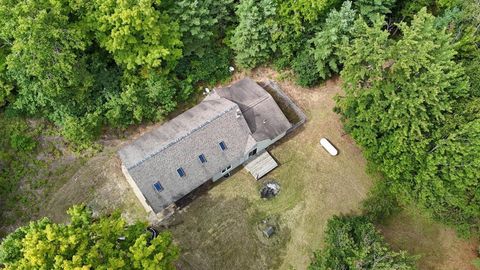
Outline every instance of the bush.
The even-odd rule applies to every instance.
[[[32,151],[37,145],[36,141],[31,137],[22,133],[17,132],[19,131],[15,131],[11,134],[10,139],[10,143],[11,147],[17,151],[24,151],[22,152]]]
[[[327,226],[325,240],[325,248],[321,251],[315,253],[313,262],[307,269],[312,270],[347,269],[400,269],[404,270],[415,269],[414,264],[415,258],[410,256],[404,251],[392,251],[386,243],[380,233],[377,232],[373,224],[365,217],[360,216],[342,217],[335,216],[327,222]]]
[[[12,221],[7,218],[5,209],[10,208],[14,204],[16,208],[19,201],[18,197],[19,181],[29,175],[37,173],[37,170],[42,162],[36,159],[37,151],[37,141],[40,129],[31,127],[24,119],[16,117],[9,117],[4,112],[0,116],[0,224],[8,224]],[[20,217],[14,217],[17,219]]]
[[[382,180],[377,182],[374,187],[370,191],[367,199],[363,201],[362,206],[365,214],[371,221],[376,223],[380,223],[384,222],[387,218],[399,212],[401,208],[395,194],[391,192],[388,188],[388,184],[386,180]]]
[[[79,151],[84,150],[91,147],[95,139],[99,134],[101,130],[101,124],[100,119],[97,113],[92,113],[80,118],[69,116],[67,116],[63,124],[63,128],[62,133],[65,138],[70,142],[75,150]]]
[[[311,49],[305,49],[295,58],[292,67],[293,70],[297,76],[297,80],[296,80],[299,85],[309,87],[313,86],[318,83],[320,78],[316,68],[315,63],[311,60],[313,60],[313,53]]]
[[[231,74],[229,71],[229,67],[231,63],[231,57],[232,52],[230,48],[222,46],[213,46],[206,50],[201,58],[196,55],[182,59],[175,70],[181,80],[188,77],[189,83],[195,85],[202,82],[208,84],[214,84],[228,78]]]

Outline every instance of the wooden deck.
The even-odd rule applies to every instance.
[[[278,166],[277,162],[273,159],[271,155],[266,151],[265,151],[252,160],[250,161],[244,166],[246,170],[250,172],[255,178],[257,180],[259,179]]]

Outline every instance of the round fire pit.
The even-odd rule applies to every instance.
[[[276,196],[277,196],[280,191],[280,187],[279,183],[274,180],[270,180],[266,182],[265,182],[261,189],[260,190],[260,194],[261,198],[268,199],[272,198]]]

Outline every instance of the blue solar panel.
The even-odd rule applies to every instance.
[[[163,191],[163,187],[157,180],[157,182],[153,184],[153,186],[155,190],[161,192],[159,191]]]
[[[224,141],[221,141],[219,144],[221,149],[224,151],[227,149],[226,145]]]
[[[184,177],[186,175],[185,172],[182,167],[181,167],[177,169],[177,173],[178,173],[180,177]]]
[[[206,158],[204,154],[200,154],[202,155],[199,155],[199,158],[202,163],[206,163],[207,162]]]

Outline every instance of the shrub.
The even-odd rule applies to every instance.
[[[10,136],[10,143],[11,147],[17,151],[22,151],[24,152],[31,151],[35,148],[37,144],[35,140],[30,136],[24,134],[17,131],[14,131]]]
[[[63,124],[62,134],[72,145],[75,150],[79,151],[84,150],[91,147],[95,139],[99,134],[101,130],[101,120],[98,115],[98,113],[91,113],[93,114],[88,114],[80,118],[71,116],[67,116]]]
[[[297,83],[302,86],[310,87],[318,83],[320,78],[316,68],[315,63],[311,60],[313,60],[313,53],[311,49],[305,49],[295,58],[292,67],[293,70],[297,76]]]
[[[398,201],[393,192],[388,189],[388,184],[386,180],[381,180],[376,183],[374,187],[370,191],[368,197],[362,204],[365,215],[373,222],[377,223],[381,223],[394,214],[399,212],[401,208]]]
[[[416,258],[410,256],[404,251],[392,251],[386,243],[380,233],[377,232],[373,224],[369,222],[368,218],[360,216],[344,217],[335,216],[327,222],[327,226],[325,240],[325,248],[321,251],[315,253],[313,263],[307,268],[310,270],[345,269],[394,269],[411,270],[415,269],[414,263]]]

